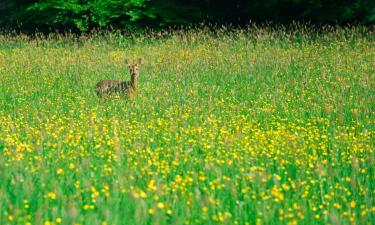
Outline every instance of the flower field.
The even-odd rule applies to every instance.
[[[257,224],[334,224],[373,224],[375,220],[375,57],[374,32],[361,27],[345,28],[328,28],[321,33],[301,26],[292,32],[282,28],[252,27],[247,29],[231,31],[224,28],[213,32],[208,29],[161,32],[132,37],[118,33],[94,34],[77,38],[72,35],[55,35],[32,38],[22,35],[1,35],[0,41],[0,224],[92,224]],[[123,61],[127,59],[134,62],[137,57],[142,57],[138,95],[133,101],[117,96],[99,102],[93,88],[98,81],[104,79],[130,80],[129,72]]]

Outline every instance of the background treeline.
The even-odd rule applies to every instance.
[[[343,24],[350,23],[373,24],[375,20],[375,0],[370,0],[0,0],[0,25],[1,29],[28,31],[63,31],[70,30],[74,32],[84,32],[96,28],[134,29],[145,27],[151,27],[155,28],[179,25],[187,25],[202,22],[207,22],[217,24],[224,24],[243,25],[249,23],[249,21],[260,22],[288,23],[295,20],[309,22],[316,24]]]

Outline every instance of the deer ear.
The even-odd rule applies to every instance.
[[[126,66],[127,66],[131,65],[129,64],[129,60],[127,58],[124,62]]]
[[[137,63],[138,65],[142,64],[142,59],[140,58],[137,59]]]

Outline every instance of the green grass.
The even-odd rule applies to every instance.
[[[26,36],[0,35],[0,224],[244,224],[372,224],[375,219],[374,186],[375,58],[374,33],[361,27],[328,29],[317,32],[302,26],[293,30],[254,27],[244,30],[230,31],[223,29],[213,33],[207,29],[158,33],[132,38],[117,33],[97,34],[79,37],[56,35],[31,39]],[[124,63],[125,59],[133,60],[142,57],[139,91],[136,99],[116,98],[100,102],[92,89],[100,79],[130,79]]]

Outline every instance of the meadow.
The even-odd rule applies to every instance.
[[[363,27],[314,29],[301,25],[293,29],[256,26],[235,30],[223,28],[213,30],[206,28],[156,32],[140,35],[112,32],[79,36],[52,34],[48,36],[0,35],[0,224],[93,224],[242,224],[246,225],[277,224],[372,224],[375,220],[375,176],[374,172],[375,126],[375,31]],[[142,57],[138,95],[134,100],[116,96],[100,102],[93,90],[94,85],[101,79],[130,80],[129,72],[123,61],[127,59],[134,62],[137,57]]]

